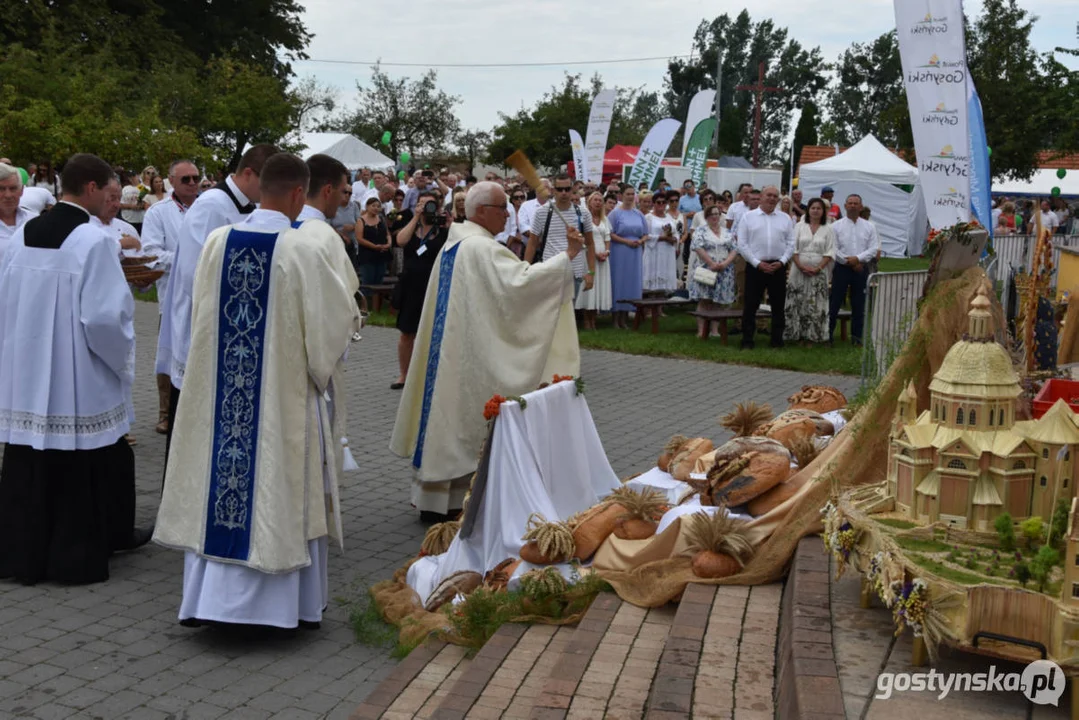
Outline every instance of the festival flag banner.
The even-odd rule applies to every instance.
[[[569,134],[575,171],[575,179],[585,181],[588,175],[587,170],[588,167],[586,159],[584,143],[578,131],[570,128]]]
[[[930,224],[939,229],[969,221],[971,204],[971,160],[967,94],[968,71],[965,60],[965,46],[961,0],[895,0],[894,6],[902,67],[922,188]]]
[[[613,116],[613,109],[616,97],[616,90],[601,90],[594,98],[592,102],[585,138],[584,153],[585,165],[587,169],[586,182],[598,184],[602,181],[603,165],[609,131]]]
[[[991,179],[989,151],[981,103],[972,78],[968,77],[967,84],[967,100],[971,165],[970,186],[973,215],[992,237],[993,229],[991,195]]]
[[[718,121],[713,117],[706,117],[697,123],[689,137],[684,154],[682,164],[690,173],[690,177],[698,187],[705,180],[707,162],[707,153]]]
[[[659,121],[649,130],[640,147],[627,181],[632,187],[637,188],[639,184],[645,182],[651,188],[666,152],[682,123],[674,119],[668,118]]]
[[[716,97],[715,88],[698,91],[689,103],[685,125],[687,132],[683,138],[683,146],[680,158],[684,157],[688,149],[691,135],[701,121],[714,116],[714,105]]]

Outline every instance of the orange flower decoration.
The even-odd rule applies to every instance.
[[[574,380],[574,376],[564,376],[555,374],[553,377],[553,383],[557,383],[565,381],[570,381]]]
[[[486,402],[483,413],[485,420],[490,420],[499,415],[501,404],[505,402],[506,398],[498,394],[494,394],[491,399]]]

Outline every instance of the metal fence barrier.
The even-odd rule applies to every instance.
[[[862,379],[863,383],[882,377],[903,346],[917,317],[917,305],[929,274],[927,270],[898,272],[880,272],[871,274],[867,281],[866,328],[862,359]]]

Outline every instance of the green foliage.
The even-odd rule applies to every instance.
[[[823,74],[826,67],[819,49],[806,50],[798,41],[791,38],[787,28],[777,27],[770,18],[753,22],[747,10],[732,19],[727,13],[700,23],[694,35],[693,57],[688,60],[673,60],[668,67],[664,96],[668,117],[684,118],[691,98],[700,89],[715,88],[718,53],[723,52],[719,149],[724,154],[747,155],[752,151],[755,93],[737,89],[738,85],[758,83],[758,63],[765,62],[765,85],[784,88],[783,93],[765,93],[762,100],[761,161],[782,160],[791,119],[795,110],[818,96],[827,84]]]
[[[1065,499],[1059,499],[1054,510],[1051,520],[1050,539],[1050,544],[1054,545],[1064,538],[1068,525],[1070,510],[1070,502]]]
[[[841,54],[835,67],[836,79],[827,93],[827,106],[830,119],[821,138],[828,144],[852,145],[868,134],[873,134],[887,147],[913,148],[913,139],[908,106],[903,83],[902,70],[896,33],[893,29],[868,43],[854,43]]]
[[[975,585],[985,582],[984,578],[980,576],[950,567],[934,559],[928,557],[919,553],[910,553],[909,557],[916,564],[940,577],[965,585]]]
[[[1032,572],[1030,566],[1025,562],[1019,562],[1015,564],[1014,569],[1015,578],[1025,589],[1027,581],[1028,583],[1032,576]]]
[[[342,604],[349,604],[349,622],[352,627],[357,641],[365,645],[378,648],[389,649],[395,645],[398,634],[398,630],[383,620],[369,592],[366,588],[358,597],[351,601],[339,600]]]
[[[454,112],[462,98],[446,93],[438,87],[438,73],[430,69],[415,81],[405,77],[391,78],[377,63],[372,69],[371,83],[367,86],[356,83],[359,99],[355,108],[327,122],[325,128],[351,133],[373,147],[379,147],[384,132],[388,130],[392,133],[388,151],[395,160],[403,150],[415,155],[447,149],[461,128]]]
[[[800,162],[800,155],[803,148],[807,146],[813,146],[818,144],[818,133],[820,122],[819,111],[816,102],[809,101],[801,109],[799,120],[793,136],[793,153],[796,163]],[[783,168],[782,186],[790,187],[790,162],[785,162]]]
[[[1037,583],[1037,587],[1040,592],[1044,591],[1053,568],[1059,563],[1060,557],[1060,553],[1048,545],[1041,547],[1034,559],[1030,563],[1030,572],[1031,578]]]
[[[1006,551],[1014,551],[1015,547],[1015,537],[1014,524],[1010,513],[1003,513],[994,520],[994,528],[997,532],[1001,548]]]
[[[908,550],[923,552],[947,552],[952,550],[952,546],[946,543],[935,540],[929,540],[907,537],[899,537],[895,539],[899,546]]]
[[[1028,543],[1029,547],[1033,548],[1043,541],[1045,534],[1045,524],[1041,517],[1035,516],[1020,523],[1020,529],[1022,534]]]

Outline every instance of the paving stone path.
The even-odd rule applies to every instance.
[[[347,718],[397,663],[385,651],[357,644],[348,625],[348,605],[333,603],[320,630],[271,635],[186,629],[176,623],[182,571],[182,555],[154,546],[112,560],[110,581],[80,588],[44,584],[30,588],[0,580],[0,718],[86,718],[154,720],[169,718]],[[853,395],[858,380],[586,350],[582,360],[588,400],[613,468],[622,476],[648,469],[668,437],[676,432],[726,439],[714,419],[737,401],[752,399],[783,408],[786,397],[805,383],[828,382]],[[400,395],[387,387],[396,375],[396,330],[369,327],[351,355],[347,372],[351,445],[362,470],[347,476],[342,493],[346,551],[331,553],[330,592],[343,601],[360,593],[365,585],[387,577],[417,550],[425,529],[408,503],[409,465],[386,450]],[[152,523],[160,493],[164,439],[152,431],[157,419],[157,394],[152,373],[157,323],[157,305],[136,302],[138,382],[134,395],[139,524]],[[548,638],[546,650],[566,636],[560,630]]]

